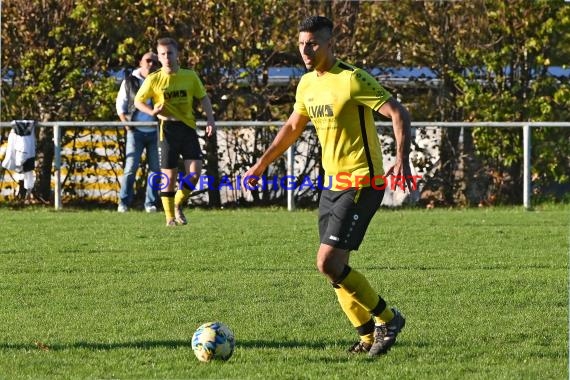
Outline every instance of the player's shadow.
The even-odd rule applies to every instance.
[[[312,342],[292,340],[290,341],[275,341],[253,340],[240,340],[235,342],[241,348],[253,349],[276,348],[305,349],[309,349],[322,350],[329,349],[332,347],[339,347],[341,350],[346,347],[347,349],[356,342],[353,340],[347,340],[331,342],[330,341],[324,342]],[[396,342],[398,346],[411,346],[411,344],[405,340]]]
[[[0,349],[17,350],[30,350],[59,351],[77,349],[84,349],[100,351],[123,349],[142,349],[165,348],[175,349],[185,347],[191,349],[191,340],[158,340],[156,341],[143,341],[121,342],[110,343],[92,342],[53,343],[49,342],[11,343],[0,343]],[[294,340],[286,341],[246,340],[237,340],[236,343],[241,349],[281,349],[285,348],[296,349],[306,349],[323,350],[329,347],[338,345],[347,347],[354,342],[311,342]],[[398,342],[398,345],[407,345],[406,342]]]
[[[157,341],[148,341],[114,342],[109,343],[91,342],[56,343],[46,342],[16,343],[0,343],[0,349],[27,350],[31,350],[58,351],[74,349],[102,350],[102,351],[128,348],[141,349],[164,348],[176,349],[183,347],[191,348],[191,340],[159,340]],[[236,343],[242,348],[258,349],[267,348],[301,348],[324,349],[328,344],[315,342],[290,341],[238,340]]]
[[[300,348],[323,349],[330,345],[322,342],[310,342],[293,340],[289,341],[277,341],[255,340],[240,340],[235,342],[239,347],[244,348],[254,349],[273,348]]]
[[[187,347],[191,348],[191,342],[184,340],[164,340],[160,341],[144,341],[122,342],[109,343],[89,342],[57,343],[45,342],[17,343],[0,343],[0,349],[29,350],[58,351],[74,349],[81,349],[100,350],[102,351],[128,348],[141,349],[166,348],[170,348],[174,349],[182,347]]]

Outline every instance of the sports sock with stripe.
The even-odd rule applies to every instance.
[[[333,283],[333,287],[337,296],[341,308],[357,332],[360,337],[360,340],[367,343],[372,344],[374,340],[373,336],[374,324],[370,312],[363,307],[352,298],[345,289]]]
[[[388,322],[393,318],[393,314],[390,308],[387,307],[386,303],[371,286],[366,278],[361,273],[347,265],[340,280],[336,283],[347,291],[347,292],[354,300],[371,313],[374,317],[375,322],[379,324]]]
[[[164,211],[165,211],[166,220],[167,222],[173,219],[174,219],[174,206],[175,192],[161,192],[160,196]]]

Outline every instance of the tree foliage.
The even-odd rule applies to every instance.
[[[560,2],[538,1],[534,2],[515,1],[511,2],[489,2],[485,11],[486,27],[481,30],[479,44],[463,45],[456,53],[461,65],[466,68],[468,74],[455,74],[454,79],[460,95],[457,100],[456,107],[462,109],[468,121],[543,121],[570,120],[570,91],[568,77],[555,77],[548,74],[549,66],[567,64],[569,56],[567,46],[565,60],[561,52],[562,42],[567,41],[570,28],[570,7]],[[522,198],[522,131],[518,129],[496,128],[478,128],[473,132],[476,150],[484,165],[502,185],[503,191],[496,195],[506,202],[519,202]],[[566,183],[570,181],[569,159],[570,143],[570,129],[541,128],[533,130],[533,171],[537,185],[555,182]]]

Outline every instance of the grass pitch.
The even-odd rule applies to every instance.
[[[568,379],[568,267],[570,220],[568,206],[549,206],[529,213],[518,208],[458,210],[382,210],[377,214],[359,251],[353,254],[351,265],[363,272],[384,297],[407,316],[407,325],[389,355],[373,360],[344,353],[357,337],[339,308],[329,283],[314,269],[317,244],[316,212],[273,209],[203,211],[188,210],[189,226],[165,228],[163,215],[132,212],[91,211],[0,208],[0,379],[38,378],[69,379],[83,378],[162,379],[184,378],[277,379]],[[192,334],[200,324],[217,319],[229,324],[236,336],[236,351],[228,362],[199,363],[189,346]]]

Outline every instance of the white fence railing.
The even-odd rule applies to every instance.
[[[532,128],[541,127],[570,127],[570,122],[412,122],[412,128],[431,127],[447,128],[491,127],[495,128],[514,127],[522,128],[523,134],[523,205],[526,210],[531,208],[531,134]],[[38,122],[37,127],[53,128],[54,132],[54,174],[55,178],[54,201],[55,210],[62,209],[61,164],[61,128],[85,128],[89,127],[114,128],[123,126],[124,122],[95,122],[56,121],[54,122]],[[282,121],[218,121],[216,124],[218,128],[255,127],[280,126]],[[294,169],[294,149],[287,150],[287,175],[293,175]],[[294,190],[287,190],[287,203],[289,211],[295,209]],[[377,127],[391,127],[391,122],[376,122]],[[130,122],[129,125],[138,126],[149,126],[147,122]],[[11,128],[12,124],[8,122],[0,122],[0,128]],[[198,126],[203,127],[206,123],[198,121]]]

